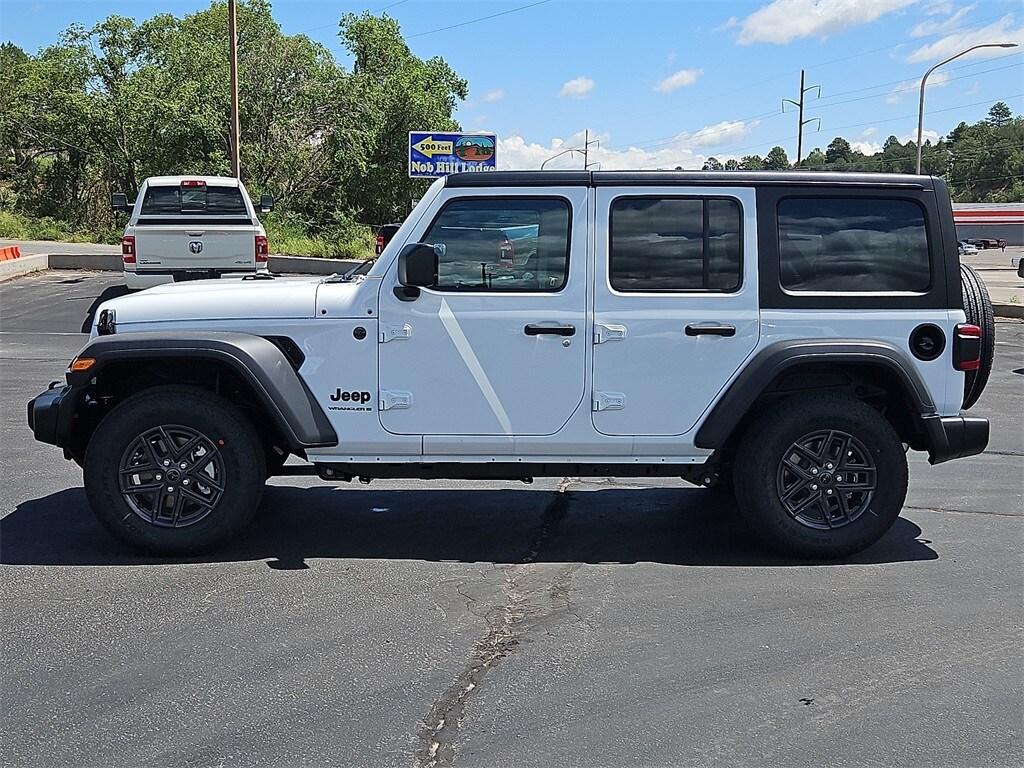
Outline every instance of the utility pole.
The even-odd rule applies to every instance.
[[[782,108],[784,113],[786,103],[794,105],[798,108],[798,143],[796,164],[799,165],[802,159],[802,142],[804,126],[808,123],[817,121],[820,130],[820,118],[811,118],[804,120],[805,94],[812,90],[817,90],[817,98],[820,98],[821,91],[819,85],[805,87],[805,72],[802,68],[800,78],[799,102],[789,99],[783,99]]]
[[[229,46],[230,70],[231,107],[230,142],[232,175],[236,178],[240,178],[240,136],[238,78],[237,35],[236,6],[236,0],[228,0]]]

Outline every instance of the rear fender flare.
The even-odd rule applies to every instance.
[[[914,366],[896,346],[883,342],[833,340],[828,341],[794,340],[781,341],[768,346],[755,355],[715,404],[698,429],[694,440],[698,448],[719,449],[725,445],[759,397],[776,378],[790,368],[807,363],[824,363],[881,367],[895,374],[919,416],[933,415],[936,409],[926,386]]]

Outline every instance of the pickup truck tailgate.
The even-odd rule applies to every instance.
[[[184,226],[177,224],[144,224],[140,222],[135,229],[137,262],[139,271],[154,270],[233,270],[248,271],[255,268],[255,227],[251,224],[223,224],[214,222]]]

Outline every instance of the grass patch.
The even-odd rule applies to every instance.
[[[56,241],[78,243],[97,243],[116,244],[120,242],[121,230],[89,231],[75,227],[64,221],[50,217],[32,218],[10,211],[0,210],[0,239]]]

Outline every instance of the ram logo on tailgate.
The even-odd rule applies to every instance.
[[[191,253],[194,254],[198,254],[202,252],[203,248],[203,243],[200,241],[190,241],[188,246]]]

